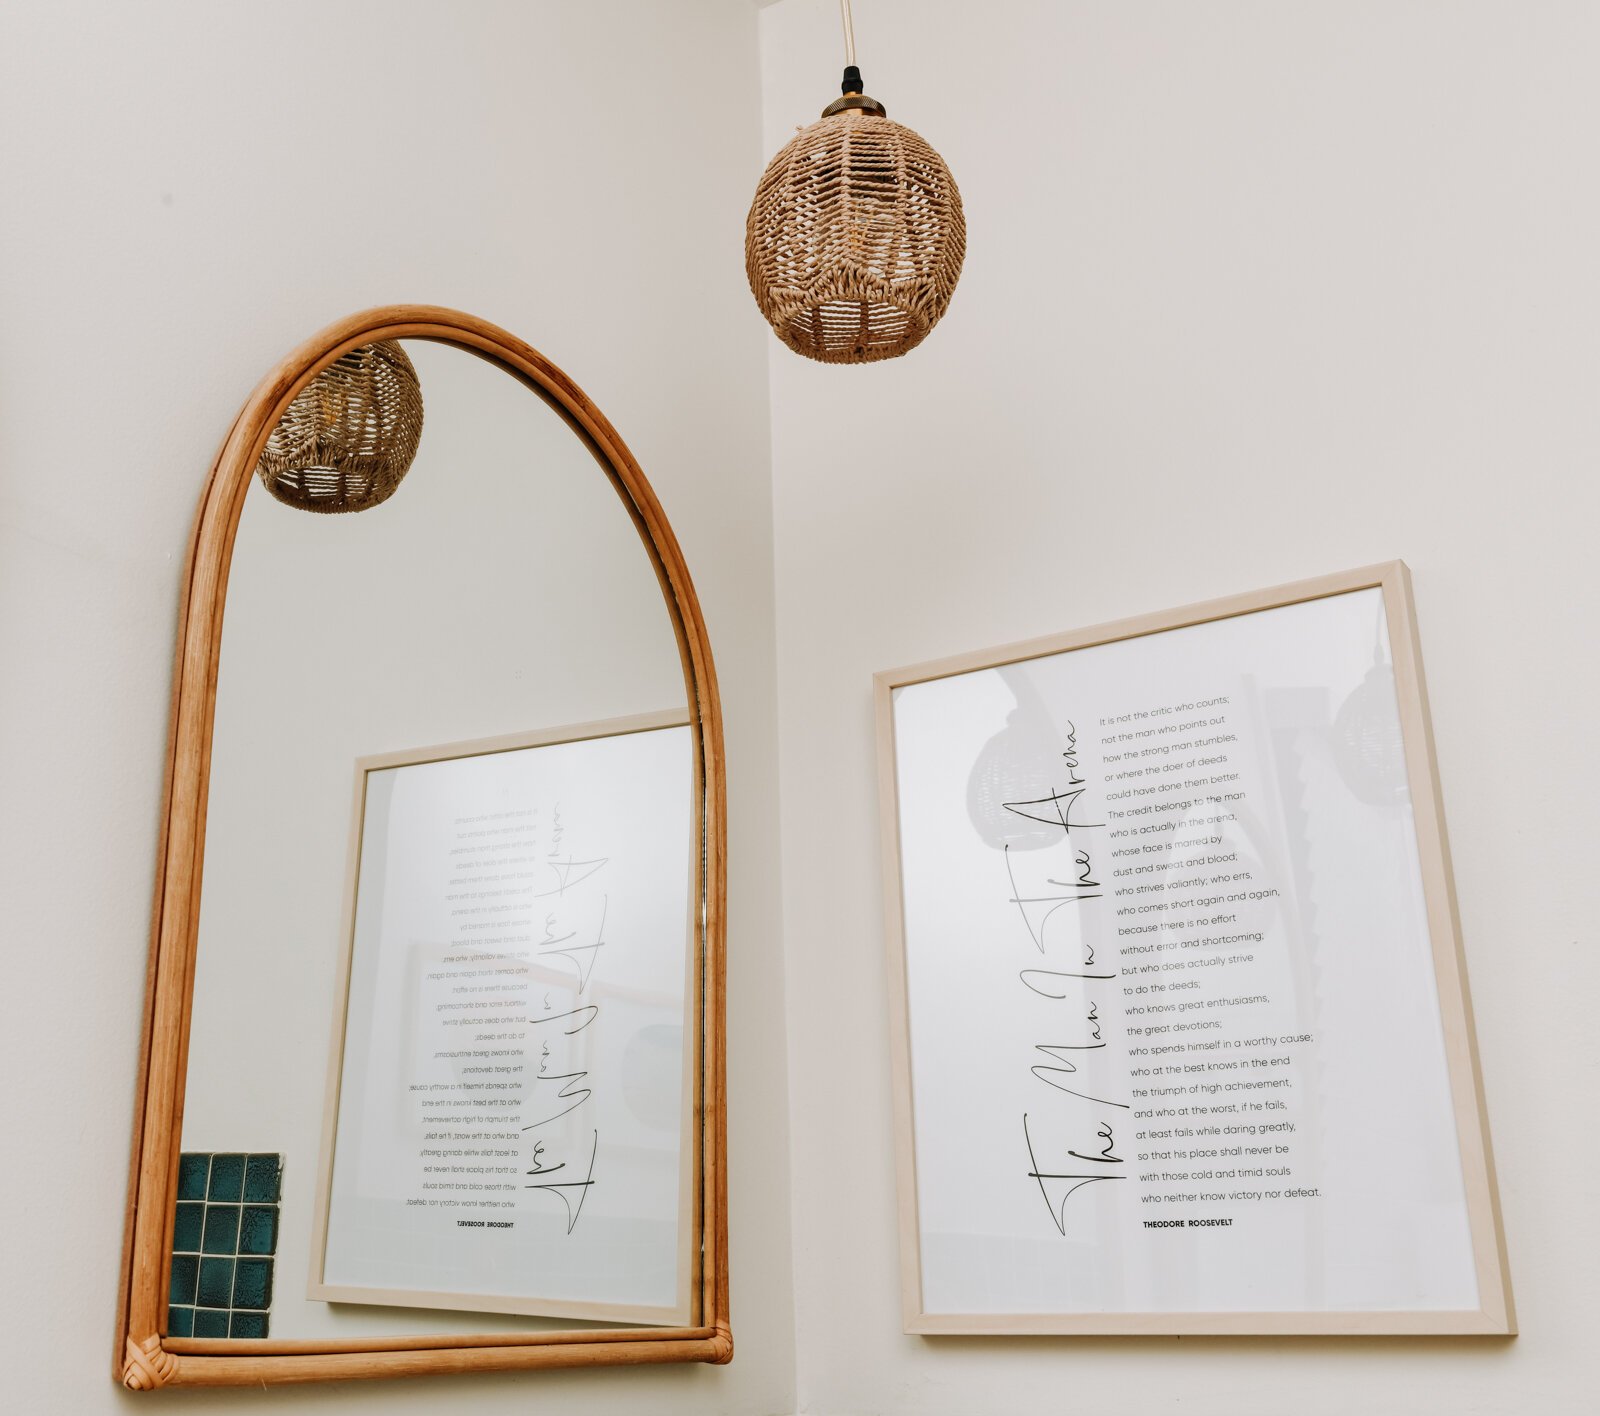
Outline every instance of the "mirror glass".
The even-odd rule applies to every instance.
[[[256,479],[244,501],[228,582],[217,686],[167,1331],[173,1336],[328,1340],[696,1322],[695,1118],[699,793],[677,637],[650,555],[607,474],[559,414],[498,366],[446,344],[405,341],[426,408],[417,457],[390,498],[357,514],[315,514],[281,503]]]

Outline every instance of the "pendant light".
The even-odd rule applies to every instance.
[[[746,224],[746,267],[756,303],[780,339],[795,352],[824,363],[863,363],[901,356],[921,342],[944,314],[961,272],[965,249],[965,225],[959,192],[945,161],[917,133],[888,119],[883,104],[865,95],[855,53],[850,0],[841,0],[846,58],[842,95],[823,110],[821,120],[800,131],[774,158],[761,179]]]
[[[415,368],[397,341],[381,341],[349,350],[326,367],[296,396],[269,437],[255,470],[266,488],[279,501],[302,510],[321,513],[360,512],[382,503],[393,493],[413,463],[424,419],[421,392]]]

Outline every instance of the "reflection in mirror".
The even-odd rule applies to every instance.
[[[231,561],[217,686],[168,1323],[172,1336],[327,1339],[694,1322],[698,1244],[694,1115],[699,820],[682,663],[656,571],[626,508],[583,442],[552,408],[499,368],[451,346],[406,340],[426,412],[415,462],[389,497],[355,515],[309,515],[250,485]]]

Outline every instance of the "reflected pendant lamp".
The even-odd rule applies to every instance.
[[[274,498],[297,509],[320,513],[360,512],[380,504],[393,494],[414,460],[421,434],[424,408],[416,370],[397,341],[381,341],[350,349],[326,367],[295,397],[270,435],[257,465],[257,475]]]
[[[962,269],[966,232],[959,190],[942,157],[915,132],[888,119],[884,105],[865,95],[855,56],[850,0],[841,0],[846,56],[842,96],[826,106],[819,121],[803,129],[775,156],[761,179],[747,219],[745,252],[748,279],[759,308],[780,339],[794,352],[824,363],[864,363],[897,357],[916,347],[945,313]]]
[[[1399,718],[1395,674],[1387,656],[1381,600],[1374,629],[1373,663],[1362,682],[1347,696],[1333,720],[1331,736],[1335,763],[1350,792],[1359,800],[1373,807],[1397,807],[1409,800],[1409,779]]]
[[[1350,791],[1359,800],[1377,808],[1402,806],[1410,795],[1403,739],[1396,708],[1397,692],[1393,668],[1377,655],[1363,682],[1348,696],[1337,713],[1332,730],[1336,766]]]

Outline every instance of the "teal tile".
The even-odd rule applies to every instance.
[[[201,1260],[199,1266],[198,1303],[206,1307],[227,1308],[231,1303],[234,1280],[234,1260],[230,1258],[214,1258],[208,1257]]]
[[[235,1311],[231,1314],[230,1337],[237,1338],[263,1339],[269,1336],[268,1325],[268,1315],[263,1312],[251,1312]]]
[[[236,1204],[207,1204],[206,1208],[203,1242],[203,1252],[207,1254],[232,1255],[237,1252],[241,1214],[240,1206]]]
[[[275,1254],[278,1225],[278,1206],[258,1206],[246,1205],[243,1209],[238,1245],[239,1254],[269,1256]]]
[[[243,1198],[248,1203],[276,1203],[280,1198],[281,1170],[281,1157],[274,1154],[253,1154],[248,1157],[245,1174]]]
[[[180,1200],[176,1205],[173,1244],[174,1252],[200,1252],[205,1212],[205,1204]]]
[[[207,1198],[213,1201],[238,1203],[242,1197],[245,1169],[245,1156],[241,1154],[216,1154],[212,1159]]]
[[[227,1337],[229,1333],[229,1314],[226,1310],[201,1308],[194,1310],[192,1336],[199,1337]]]
[[[172,1260],[169,1288],[169,1303],[191,1306],[196,1300],[200,1259],[193,1255],[175,1255]]]
[[[234,1308],[264,1310],[270,1307],[272,1290],[273,1264],[272,1259],[245,1258],[238,1260],[232,1295]]]
[[[180,1155],[177,1197],[181,1200],[203,1200],[206,1196],[211,1157],[208,1153],[191,1153]]]
[[[168,1312],[168,1335],[184,1337],[193,1335],[194,1317],[194,1308],[185,1306],[171,1306]]]

